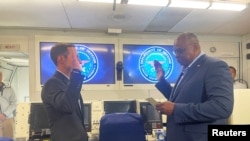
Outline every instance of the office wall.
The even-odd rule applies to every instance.
[[[234,106],[233,111],[229,119],[229,124],[250,124],[250,113],[248,112],[250,107],[249,101],[250,97],[250,90],[248,89],[238,89],[234,90]]]
[[[118,35],[110,35],[105,33],[85,32],[56,31],[38,30],[16,30],[1,30],[0,32],[2,36],[7,36],[8,38],[23,37],[23,42],[27,42],[27,46],[23,46],[27,51],[29,55],[29,68],[22,68],[22,73],[15,78],[13,83],[18,84],[24,84],[23,81],[24,78],[29,78],[27,87],[23,86],[18,86],[20,92],[19,96],[20,101],[27,99],[27,95],[22,94],[27,92],[23,89],[28,88],[29,90],[29,101],[41,101],[40,95],[41,89],[39,81],[36,79],[40,77],[40,73],[38,68],[39,61],[37,55],[37,41],[41,39],[46,39],[58,41],[72,40],[79,41],[113,41],[119,48],[120,42],[136,42],[147,43],[147,42],[159,44],[173,44],[174,39],[176,38],[177,34],[157,34],[153,33],[145,34],[125,33]],[[238,68],[246,69],[244,63],[247,62],[245,58],[241,56],[241,51],[242,37],[236,36],[210,35],[198,35],[201,43],[202,49],[205,53],[211,56],[220,58],[224,60],[229,64],[235,66]],[[121,89],[119,83],[121,82],[118,82],[117,88],[113,90],[99,90],[98,87],[94,90],[83,90],[82,94],[85,100],[94,100],[117,99],[142,99],[146,97],[152,96],[159,99],[163,98],[161,94],[156,90],[152,88],[148,89],[148,87],[141,87],[134,89]],[[242,78],[248,76],[248,72],[242,72],[238,77],[242,74]],[[215,47],[216,51],[212,51],[211,47]],[[120,55],[117,59],[118,60],[122,59]]]
[[[247,79],[249,83],[250,77],[249,73],[250,71],[250,59],[248,59],[246,58],[247,54],[250,54],[250,49],[247,49],[246,47],[249,42],[250,44],[250,32],[249,34],[242,37],[242,48],[244,52],[243,51],[242,58],[244,66],[242,70],[242,75],[245,76],[243,77]]]
[[[14,90],[15,93],[17,97],[18,102],[24,102],[29,101],[29,67],[27,66],[20,66],[22,67],[8,65],[4,63],[1,63],[4,68],[0,68],[0,71],[3,72],[4,78],[3,77],[3,81],[7,86],[7,87],[11,86]]]

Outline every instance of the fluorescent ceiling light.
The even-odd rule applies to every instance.
[[[169,2],[169,0],[127,0],[128,1],[127,4],[142,5],[157,6],[166,6]],[[77,1],[92,2],[107,3],[114,3],[114,0],[79,0]],[[118,4],[122,4],[121,3],[122,0],[116,0],[117,5]],[[125,1],[126,4],[126,0]]]
[[[242,3],[218,2],[214,2],[211,0],[170,0],[116,0],[116,3],[119,4],[130,4],[139,5],[158,6],[165,6],[172,7],[187,8],[206,9],[229,10],[234,11],[240,11],[244,10],[247,6],[247,5]],[[90,2],[109,3],[114,3],[114,0],[77,0],[79,1]]]
[[[192,0],[194,1],[186,0],[171,0],[170,5],[169,3],[169,7],[176,7],[187,8],[191,8],[204,9],[208,8],[210,4],[209,1],[196,1]]]
[[[114,3],[114,0],[77,0],[79,1],[88,2],[92,2],[105,3]],[[121,3],[121,0],[116,0],[116,3]]]
[[[128,4],[141,5],[156,6],[166,6],[169,2],[169,0],[128,0]]]
[[[240,4],[232,3],[218,2],[213,2],[212,5],[207,9],[211,9],[224,10],[239,11],[245,10],[244,9],[246,8],[246,4]]]

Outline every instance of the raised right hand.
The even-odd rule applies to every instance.
[[[164,78],[165,73],[162,67],[162,65],[159,61],[155,60],[154,61],[154,65],[157,77],[158,82],[163,76]]]
[[[75,49],[74,48],[73,55],[73,69],[76,69],[82,71],[82,62],[79,58],[77,53]],[[72,47],[72,49],[73,49],[73,48]]]

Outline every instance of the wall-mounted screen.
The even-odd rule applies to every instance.
[[[173,53],[173,46],[171,45],[148,45],[128,44],[123,44],[123,64],[124,68],[123,77],[123,84],[125,85],[142,84],[153,84],[157,82],[156,73],[154,67],[154,60],[158,60],[162,65],[165,72],[165,79],[166,79],[171,83],[175,83],[181,71],[181,66],[177,61]]]
[[[80,59],[84,64],[82,68],[82,71],[85,77],[83,83],[86,84],[115,84],[115,53],[114,44],[92,43],[74,43]],[[54,73],[56,69],[56,67],[52,61],[50,57],[50,51],[52,47],[52,46],[56,44],[56,42],[41,42],[39,43],[40,49],[40,81],[41,85],[45,85],[44,84]]]

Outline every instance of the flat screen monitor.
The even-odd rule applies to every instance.
[[[74,43],[80,59],[84,64],[82,68],[83,75],[85,76],[83,83],[86,84],[104,84],[108,85],[111,84],[115,84],[115,53],[114,44],[91,43],[90,43]],[[56,67],[52,61],[50,57],[50,51],[52,47],[57,43],[55,42],[39,42],[40,52],[40,84],[43,85],[54,73],[56,69]]]
[[[136,101],[134,100],[129,100],[127,101],[104,101],[104,110],[105,114],[118,113],[124,113],[128,112],[132,113],[136,113]]]
[[[92,111],[91,107],[91,103],[84,103],[84,122],[85,128],[87,132],[91,132],[92,127],[91,124],[91,111]]]
[[[165,72],[165,79],[172,84],[176,82],[181,71],[181,66],[177,61],[173,53],[173,45],[149,45],[127,44],[123,44],[123,64],[124,68],[123,77],[123,84],[125,85],[142,84],[155,84],[157,81],[156,73],[154,67],[154,60],[155,60],[159,61],[162,65]]]
[[[143,118],[144,119],[144,123],[145,129],[148,134],[152,134],[152,130],[155,129],[159,129],[163,128],[162,115],[148,102],[141,102],[139,103],[140,107],[140,114]]]
[[[29,119],[30,129],[30,135],[38,134],[41,135],[42,130],[46,129],[50,129],[48,117],[47,112],[46,112],[44,107],[42,103],[31,103]]]

